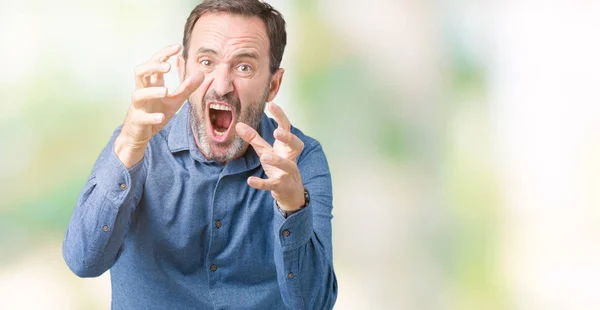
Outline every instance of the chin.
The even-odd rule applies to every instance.
[[[229,133],[226,141],[220,141],[220,139],[214,139],[212,135],[206,130],[201,130],[202,135],[199,138],[200,149],[208,159],[214,160],[218,162],[225,163],[242,156],[248,144],[235,133]]]

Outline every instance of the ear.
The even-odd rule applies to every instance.
[[[182,55],[178,55],[177,59],[177,63],[178,75],[181,83],[184,81],[185,77],[185,71],[186,73],[185,67],[186,63]]]
[[[282,79],[284,73],[284,69],[282,68],[278,68],[275,73],[272,75],[270,83],[269,94],[267,101],[268,102],[272,101],[276,96],[279,90],[281,85]]]

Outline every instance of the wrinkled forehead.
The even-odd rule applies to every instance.
[[[240,50],[245,50],[254,52],[261,58],[268,57],[269,49],[269,41],[264,23],[259,17],[248,17],[218,12],[220,13],[207,13],[201,16],[194,26],[190,39],[190,44],[189,55],[196,55],[199,50],[213,50],[217,52],[218,56],[225,58],[229,57],[236,52]]]

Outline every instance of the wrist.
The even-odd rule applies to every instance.
[[[285,212],[288,216],[295,212],[296,212],[300,210],[308,205],[310,200],[310,197],[307,190],[303,187],[302,188],[300,198],[296,198],[293,203],[285,204],[286,203],[281,203],[278,201],[276,201],[277,205],[281,211]]]
[[[127,169],[129,169],[134,166],[142,160],[146,149],[147,143],[134,142],[133,139],[122,131],[115,140],[114,145],[114,152]]]

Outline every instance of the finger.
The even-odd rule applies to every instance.
[[[275,187],[275,180],[267,179],[263,179],[256,177],[252,176],[254,177],[249,177],[247,181],[248,185],[254,188],[261,190],[273,190]]]
[[[150,83],[150,76],[155,75],[159,75],[162,77],[163,74],[170,71],[171,66],[168,62],[151,61],[140,65],[135,68],[135,74],[136,88],[142,88],[148,86]]]
[[[205,79],[205,75],[200,70],[197,73],[185,79],[182,83],[170,96],[174,98],[178,101],[185,101],[190,95],[190,94],[198,89],[200,90],[200,98],[203,98],[205,93],[212,83],[213,79],[209,79],[203,84]]]
[[[236,131],[241,138],[252,146],[260,157],[263,153],[267,151],[272,151],[271,145],[267,142],[257,133],[255,129],[252,128],[246,124],[239,121],[236,125]]]
[[[164,121],[165,117],[163,113],[150,113],[140,112],[135,114],[131,121],[132,123],[140,125],[156,125],[161,123]]]
[[[271,113],[272,113],[280,128],[284,129],[284,130],[289,132],[291,127],[289,120],[283,110],[277,105],[273,102],[271,101],[269,104],[269,109]]]
[[[296,152],[297,152],[297,154],[301,153],[304,147],[304,144],[302,140],[295,135],[288,131],[284,131],[283,129],[279,128],[274,131],[274,137],[278,140],[284,143],[290,149],[287,151]]]
[[[176,45],[171,45],[164,48],[153,56],[151,59],[159,62],[163,62],[175,55],[179,52],[181,48],[181,44],[174,44]]]
[[[132,103],[138,107],[146,101],[154,99],[164,98],[167,96],[168,90],[166,87],[149,87],[135,90],[132,95]]]
[[[164,85],[164,74],[154,74],[149,77],[149,86],[160,86]]]
[[[279,156],[271,152],[264,152],[260,157],[261,164],[266,164],[278,168],[283,171],[288,173],[292,173],[298,170],[297,165],[292,161]]]

